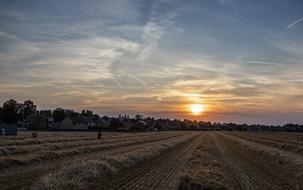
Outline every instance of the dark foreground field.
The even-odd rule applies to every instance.
[[[24,132],[15,137],[0,138],[0,189],[111,189],[212,189],[303,189],[303,134],[289,133],[211,132],[179,132],[121,133],[105,133],[102,140],[96,139],[96,133],[87,132],[40,132],[38,139],[32,139],[30,133]]]

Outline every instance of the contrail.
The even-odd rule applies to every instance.
[[[117,86],[122,89],[122,86],[120,82],[114,77],[113,78],[113,79]]]
[[[300,18],[296,20],[286,27],[287,31],[288,30],[293,27],[293,26],[297,24],[303,20],[303,17]]]
[[[133,75],[129,73],[126,73],[126,74],[140,83],[144,86],[148,85],[146,83],[146,82],[141,79],[140,78]]]

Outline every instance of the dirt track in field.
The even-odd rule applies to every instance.
[[[300,183],[298,180],[296,184],[292,184],[291,180],[285,173],[283,168],[278,164],[274,162],[270,162],[263,159],[254,154],[250,154],[245,148],[228,139],[229,138],[215,133],[208,136],[215,147],[215,154],[222,164],[224,168],[225,173],[227,177],[225,183],[229,183],[230,188],[237,189],[296,189],[296,186]]]
[[[192,152],[197,146],[201,140],[203,134],[201,133],[200,135],[195,137],[189,141],[185,143],[180,145],[156,158],[145,163],[131,171],[127,172],[123,172],[111,181],[107,185],[101,186],[101,189],[107,189],[111,190],[118,189],[133,190],[140,189],[144,190],[163,189],[176,189],[178,185],[180,175],[185,168],[187,162],[190,157]]]

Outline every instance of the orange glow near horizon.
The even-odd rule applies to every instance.
[[[190,110],[193,115],[199,115],[205,111],[205,107],[207,107],[203,104],[191,104],[190,106]]]

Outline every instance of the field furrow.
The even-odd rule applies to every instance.
[[[186,174],[181,179],[180,189],[214,189],[250,189],[254,190],[261,189],[282,189],[302,189],[303,185],[302,181],[303,177],[302,172],[303,161],[301,156],[268,146],[253,142],[237,136],[233,133],[209,132],[207,134],[194,153],[188,164],[189,164]],[[242,133],[237,135],[242,135]]]
[[[105,187],[105,189],[167,189],[175,189],[178,183],[178,178],[185,165],[193,150],[195,148],[201,137],[195,137],[195,138],[180,146],[176,147],[170,151],[165,153],[151,161],[145,163],[141,166],[130,172],[121,174],[121,175],[116,177],[114,181],[112,181],[108,187]]]
[[[120,133],[103,133],[102,140],[96,139],[96,133],[88,132],[41,132],[37,139],[30,138],[30,133],[23,132],[19,137],[2,138],[0,142],[0,184],[1,190],[29,189],[38,190],[42,189],[51,190],[71,189],[80,190],[94,189],[115,190],[123,189],[128,190],[171,190],[221,189],[236,190],[240,189],[261,190],[303,189],[303,164],[302,145],[303,134],[293,133],[229,132],[221,132],[171,131],[169,132]]]
[[[303,155],[303,142],[292,139],[290,135],[286,136],[272,137],[268,135],[259,134],[241,133],[227,133],[225,134],[230,134],[239,138],[250,141],[255,142],[260,144],[269,146],[297,154]]]
[[[146,137],[140,137],[117,139],[113,141],[111,140],[92,140],[94,141],[89,143],[85,142],[84,144],[80,142],[79,144],[68,146],[70,145],[63,145],[57,148],[53,149],[46,149],[38,151],[31,152],[27,152],[22,154],[15,154],[0,156],[0,168],[2,169],[14,166],[31,164],[34,162],[38,162],[72,156],[82,154],[110,149],[114,147],[119,147],[128,146],[134,144],[140,144],[140,143],[156,141],[160,140],[174,138],[183,134],[167,134],[161,135],[153,135]]]
[[[18,166],[14,165],[7,169],[1,170],[0,175],[0,185],[4,189],[18,189],[18,188],[30,185],[42,176],[58,169],[64,166],[69,165],[77,161],[89,160],[94,159],[99,156],[103,156],[122,155],[134,151],[143,150],[147,147],[151,147],[155,146],[159,144],[168,142],[172,140],[176,140],[180,139],[187,138],[193,134],[187,133],[176,133],[172,132],[169,136],[161,137],[161,133],[157,137],[143,138],[139,141],[135,141],[125,142],[115,146],[112,145],[105,149],[102,149],[90,152],[83,152],[80,154],[73,154],[67,157],[62,157],[52,160],[46,159],[39,162],[33,162],[23,166]],[[17,180],[19,183],[12,183]],[[88,145],[87,149],[91,148]]]
[[[231,175],[229,175],[229,180],[237,182],[234,188],[237,189],[290,189],[294,188],[288,180],[275,171],[273,171],[271,167],[268,167],[267,163],[263,160],[261,160],[257,157],[249,154],[244,151],[242,146],[238,146],[224,137],[224,136],[212,134],[213,136],[214,143],[217,148],[219,154],[226,169],[224,170],[231,172]]]

